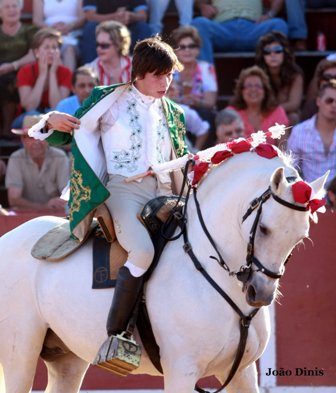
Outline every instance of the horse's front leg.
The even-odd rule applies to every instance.
[[[251,365],[246,368],[239,370],[234,377],[226,389],[227,393],[259,393],[258,380],[258,375],[255,361]]]
[[[164,393],[194,393],[194,388],[196,383],[199,378],[199,371],[196,366],[190,364],[190,362],[182,361],[180,359],[176,359],[168,365],[163,365],[164,371]]]

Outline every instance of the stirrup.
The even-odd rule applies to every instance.
[[[141,348],[135,341],[132,336],[129,338],[125,336],[125,331],[119,335],[113,335],[107,338],[100,348],[93,363],[95,365],[120,376],[127,376],[130,372],[139,367],[141,355]]]

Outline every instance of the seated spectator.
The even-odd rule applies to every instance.
[[[259,38],[268,32],[275,30],[281,32],[287,36],[288,30],[287,24],[283,19],[275,17],[281,9],[283,0],[269,0],[270,8],[267,12],[263,13],[263,7],[262,0],[213,0],[210,5],[207,0],[198,0],[195,4],[197,5],[202,16],[196,18],[192,21],[192,25],[197,28],[203,42],[200,52],[200,59],[214,63],[213,51],[254,51]]]
[[[0,181],[2,181],[5,175],[6,171],[6,166],[5,162],[1,159],[0,160]]]
[[[23,125],[23,129],[19,129],[11,130],[15,133],[20,135],[24,147],[11,154],[8,164],[5,181],[5,185],[8,193],[8,200],[10,207],[17,209],[58,210],[64,211],[67,202],[59,197],[62,191],[69,181],[70,167],[69,159],[63,151],[57,148],[50,147],[46,141],[37,140],[28,136],[28,129],[40,120],[40,116],[26,116]]]
[[[244,137],[244,123],[238,112],[234,110],[229,108],[225,108],[217,113],[215,121],[216,126],[216,130],[217,144],[222,143],[226,143],[238,138]]]
[[[52,27],[62,34],[62,42],[61,55],[63,64],[73,71],[74,71],[77,66],[79,55],[79,39],[82,33],[81,29],[85,22],[84,13],[82,7],[82,0],[63,1],[55,0],[33,0],[33,23],[41,28],[46,27]]]
[[[161,33],[163,27],[162,20],[168,7],[170,0],[147,0],[149,7],[149,23],[151,30],[153,34]],[[176,6],[179,18],[179,26],[186,26],[190,25],[192,20],[193,14],[193,0],[174,0],[175,6]]]
[[[214,130],[214,124],[215,110],[217,102],[217,95],[218,89],[216,72],[213,64],[201,60],[197,60],[201,45],[201,39],[196,29],[191,26],[183,26],[176,29],[172,32],[171,37],[179,61],[183,64],[184,68],[181,72],[175,72],[173,77],[178,89],[179,93],[174,99],[178,103],[187,105],[196,110],[203,120],[208,121],[212,130]],[[213,138],[214,143],[214,133]]]
[[[151,36],[151,30],[149,24],[147,23],[148,13],[148,6],[146,0],[116,0],[112,1],[108,0],[83,0],[83,7],[87,22],[84,26],[83,31],[83,36],[81,52],[82,58],[82,63],[88,63],[92,61],[97,57],[95,37],[95,31],[96,27],[100,22],[113,20],[121,23],[127,26],[131,33],[131,47],[132,51],[136,42],[143,39]]]
[[[245,137],[249,137],[253,133],[261,130],[265,131],[276,123],[283,124],[287,126],[289,123],[286,113],[282,107],[278,105],[270,85],[269,79],[266,73],[258,66],[252,66],[241,71],[234,90],[234,95],[230,103],[230,107],[238,112],[243,120],[244,124]],[[268,143],[274,143],[274,140],[270,139]]]
[[[329,183],[329,184],[327,188],[327,192],[326,196],[327,200],[327,206],[333,209],[335,209],[336,207],[336,177],[334,177]]]
[[[33,39],[32,48],[37,61],[26,65],[20,68],[17,75],[17,83],[21,105],[26,112],[22,114],[14,120],[12,127],[20,129],[22,126],[23,119],[26,114],[33,114],[46,113],[56,106],[60,100],[68,96],[71,90],[71,79],[72,75],[71,70],[61,64],[60,57],[61,33],[52,28],[43,28],[36,33]]]
[[[322,85],[326,84],[332,80],[336,80],[336,59],[327,57],[321,60],[317,65],[315,69],[313,77],[310,82],[308,86],[306,97],[303,107],[302,113],[301,120],[305,120],[314,115],[317,111],[316,99],[319,90]]]
[[[0,29],[0,122],[0,136],[10,137],[11,124],[15,116],[19,102],[19,97],[16,85],[16,73],[18,68],[33,61],[34,57],[31,49],[32,39],[38,28],[28,23],[21,24],[21,13],[23,4],[22,0],[0,0],[0,16],[2,21]]]
[[[335,177],[336,173],[336,83],[328,83],[321,86],[316,101],[318,109],[316,114],[309,119],[294,126],[288,140],[288,149],[293,155],[299,170],[304,180],[310,182],[325,174],[326,170],[330,170],[329,181]]]
[[[73,115],[82,104],[83,104],[84,100],[88,98],[91,93],[93,88],[99,84],[98,77],[94,70],[86,66],[82,66],[77,68],[73,74],[72,81],[72,91],[73,95],[63,99],[57,105],[55,109],[60,112],[64,112]]]
[[[131,58],[129,54],[131,39],[129,30],[124,24],[114,21],[106,21],[99,24],[96,29],[96,44],[98,57],[90,63],[86,64],[87,66],[91,68],[97,73],[99,80],[99,84],[104,85],[109,85],[123,82],[125,83],[130,81],[131,77]]]
[[[187,134],[187,143],[190,151],[196,152],[203,149],[205,145],[208,138],[209,130],[210,126],[209,122],[202,119],[196,111],[189,106],[184,104],[179,104],[184,111],[185,115],[186,128]],[[175,97],[179,97],[179,91],[176,82],[173,80],[166,95],[170,98],[175,101]]]
[[[270,32],[263,36],[259,41],[256,50],[256,64],[265,71],[269,78],[272,89],[276,97],[278,102],[286,112],[290,125],[295,125],[300,120],[300,112],[303,96],[303,72],[300,67],[296,64],[295,60],[287,39],[282,33],[276,32]]]

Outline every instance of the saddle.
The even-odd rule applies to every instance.
[[[68,220],[63,223],[53,228],[40,238],[33,246],[31,252],[32,256],[38,259],[53,262],[59,262],[74,252],[90,238],[93,238],[93,260],[100,263],[94,267],[93,284],[93,288],[100,288],[113,287],[115,278],[119,269],[125,262],[127,258],[127,253],[121,246],[117,239],[112,218],[105,204],[101,204],[96,210],[95,215],[86,237],[81,243],[70,236],[70,229]],[[155,249],[163,249],[163,246],[158,244],[160,240],[164,240],[164,232],[171,233],[172,229],[168,230],[171,213],[177,214],[181,210],[184,205],[184,198],[173,195],[171,196],[160,196],[148,202],[144,207],[138,218],[146,227],[153,241]],[[163,237],[160,233],[163,223],[167,227],[162,229]],[[108,270],[108,278],[106,275]]]

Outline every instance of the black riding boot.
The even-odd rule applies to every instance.
[[[143,282],[143,276],[137,277],[132,276],[128,268],[124,266],[120,268],[117,279],[115,290],[111,307],[109,311],[106,327],[108,336],[119,334],[126,330],[129,321],[132,315],[133,310],[139,295]]]
[[[140,346],[134,341],[133,337],[127,337],[122,334],[127,328],[128,323],[131,317],[143,284],[143,277],[135,277],[131,275],[128,268],[123,266],[119,271],[112,303],[109,313],[106,326],[108,335],[107,339],[101,346],[93,363],[94,364],[118,375],[126,375],[139,366],[140,362],[141,352]]]

